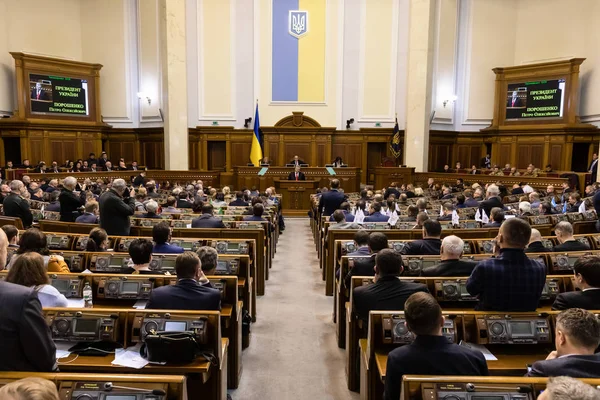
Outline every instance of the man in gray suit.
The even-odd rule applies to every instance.
[[[226,228],[223,222],[220,218],[214,217],[213,212],[213,207],[210,203],[206,203],[201,207],[202,215],[199,217],[192,220],[192,228]]]
[[[332,213],[333,218],[336,223],[329,226],[329,229],[359,229],[362,227],[358,224],[353,222],[346,222],[345,215],[343,211],[344,210],[339,209],[339,210],[334,211],[333,215]]]

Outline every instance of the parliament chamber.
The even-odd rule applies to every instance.
[[[597,55],[600,7],[595,0],[253,0],[0,0],[0,354],[0,400],[297,400],[600,400],[600,183],[598,177],[600,142],[600,60]]]

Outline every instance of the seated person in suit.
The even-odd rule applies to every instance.
[[[450,202],[445,202],[442,207],[443,211],[443,215],[440,216],[436,219],[439,221],[451,221],[454,208],[453,204]]]
[[[496,244],[499,248],[499,254],[496,258],[492,258],[479,262],[473,271],[466,284],[467,291],[474,296],[479,296],[479,302],[475,310],[488,311],[536,311],[546,279],[546,266],[533,259],[529,259],[524,251],[531,237],[531,226],[525,221],[518,218],[512,218],[503,223],[496,238]]]
[[[444,238],[442,241],[440,253],[441,257],[441,262],[435,266],[424,268],[421,272],[421,276],[432,276],[436,277],[441,276],[453,276],[460,277],[469,276],[477,263],[472,261],[461,260],[464,250],[464,241],[460,238],[454,235],[451,235]]]
[[[404,304],[404,313],[407,329],[415,335],[414,341],[410,344],[395,348],[388,354],[384,394],[384,400],[398,400],[400,396],[403,375],[445,375],[488,376],[488,368],[485,358],[481,352],[462,346],[448,342],[442,333],[444,319],[441,308],[435,299],[429,293],[413,293]]]
[[[576,287],[576,291],[560,293],[555,300],[552,306],[552,310],[563,310],[571,308],[580,308],[590,310],[596,310],[600,309],[600,256],[594,255],[590,255],[579,258],[574,265],[574,283]]]
[[[489,221],[488,223],[483,225],[483,228],[493,228],[500,227],[505,219],[505,215],[504,210],[498,207],[495,207],[491,209],[490,223]]]
[[[297,167],[298,166],[300,166],[302,164],[306,164],[303,160],[299,159],[299,158],[296,154],[294,157],[288,164],[292,164]]]
[[[381,203],[377,202],[373,202],[371,205],[370,213],[369,215],[365,217],[364,222],[386,222],[389,220],[389,216],[382,214],[381,211],[382,207]]]
[[[35,252],[42,255],[44,260],[44,264],[48,272],[62,272],[67,273],[71,271],[61,255],[55,254],[51,255],[49,250],[46,236],[43,232],[36,228],[30,228],[20,235],[19,247],[7,266],[9,270],[12,266],[12,265],[20,255],[30,252]],[[3,263],[1,266],[4,267]]]
[[[407,207],[406,212],[406,217],[401,217],[402,222],[403,221],[412,222],[416,222],[419,211],[416,205],[411,205]]]
[[[423,222],[423,239],[413,241],[408,243],[401,252],[404,255],[436,255],[440,254],[441,242],[440,235],[441,237],[441,224],[435,220],[428,219]]]
[[[332,163],[332,166],[335,168],[342,167],[344,164],[342,157],[339,156],[338,155]]]
[[[543,202],[538,206],[539,214],[540,215],[552,215],[556,213],[553,211],[552,204],[549,202]]]
[[[260,202],[256,202],[252,207],[252,215],[244,217],[243,220],[246,221],[255,221],[259,222],[264,221],[268,221],[263,217],[264,211],[264,205]],[[273,226],[272,228],[271,223],[269,220],[268,227],[269,230],[273,230]]]
[[[86,245],[85,251],[94,252],[102,252],[107,251],[108,245],[108,237],[107,233],[104,229],[97,227],[98,228],[93,228],[90,232]]]
[[[522,217],[526,217],[533,216],[532,212],[531,211],[531,204],[527,201],[520,201],[518,205],[519,210],[518,212],[518,216]]]
[[[202,274],[198,281],[202,285],[210,287],[214,287],[210,283],[207,277],[209,275],[215,275],[218,263],[218,254],[215,248],[208,246],[201,246],[196,252],[201,262],[201,268]]]
[[[19,231],[16,226],[12,225],[8,224],[10,225],[5,225],[0,228],[3,230],[7,237],[8,243],[8,247],[11,248],[19,248],[18,244],[20,236],[19,235]]]
[[[300,166],[296,166],[294,172],[291,172],[288,176],[288,180],[295,181],[302,181],[306,180],[305,174],[302,171],[301,173],[301,168]]]
[[[354,235],[353,239],[356,247],[356,251],[346,254],[349,256],[366,256],[370,255],[369,243],[369,239],[370,235],[368,231],[362,230],[358,230]]]
[[[486,200],[481,202],[479,208],[481,214],[482,216],[484,211],[489,217],[492,208],[497,207],[504,209],[504,207],[501,199],[499,196],[500,191],[498,186],[492,184],[487,187],[486,192]]]
[[[161,216],[157,214],[158,208],[159,207],[157,202],[153,200],[149,200],[145,205],[146,211],[147,212],[141,215],[142,218],[150,218],[161,219]]]
[[[83,214],[79,216],[75,219],[76,224],[77,223],[98,224],[98,218],[99,206],[98,202],[94,200],[91,200],[85,203],[85,210]]]
[[[571,224],[567,221],[562,221],[555,225],[555,234],[557,239],[560,244],[553,247],[554,252],[582,251],[590,250],[590,248],[587,244],[580,242],[573,237],[573,228]]]
[[[465,197],[464,205],[469,208],[472,207],[476,207],[480,206],[478,201],[474,199],[474,194],[473,190],[469,189],[467,189],[462,193]]]
[[[151,271],[149,266],[151,261],[152,261],[153,245],[152,241],[142,238],[135,238],[130,244],[128,251],[132,262],[129,267],[125,268],[123,272],[125,274],[161,274],[157,271]]]
[[[525,249],[525,253],[529,253],[548,252],[549,250],[543,245],[541,233],[536,228],[532,228],[529,242],[527,248]]]
[[[168,221],[162,221],[153,227],[152,232],[153,240],[154,242],[153,253],[170,254],[179,254],[184,252],[184,248],[174,245],[170,244],[169,241],[171,240],[172,230]]]
[[[540,205],[541,204],[540,197],[539,193],[535,192],[532,192],[528,195],[531,206],[531,208],[538,208]]]
[[[186,252],[177,256],[176,260],[175,269],[178,280],[175,285],[169,285],[156,288],[152,291],[146,307],[148,309],[191,310],[221,310],[221,296],[219,290],[200,283],[201,279],[207,280],[202,271],[200,259],[196,253],[190,252]]]
[[[213,206],[209,203],[205,203],[202,207],[202,215],[199,217],[192,220],[192,228],[225,228],[225,226],[220,218],[214,217],[213,212]]]
[[[567,208],[566,212],[570,213],[571,212],[578,212],[581,204],[582,203],[580,194],[577,192],[573,192],[569,194]]]
[[[577,379],[566,376],[560,376],[558,377],[552,377],[548,379],[546,387],[537,398],[537,400],[596,400],[600,394],[598,389]]]
[[[339,208],[343,213],[345,217],[345,221],[348,222],[354,222],[355,216],[351,213],[350,208],[350,204],[346,201],[344,201],[339,207]],[[334,221],[333,217],[333,213],[328,220],[330,221]]]
[[[352,222],[347,222],[345,218],[344,212],[341,210],[336,210],[332,215],[333,218],[336,223],[329,226],[329,229],[361,229],[361,226],[359,224]]]
[[[419,212],[416,218],[416,223],[413,227],[412,229],[417,229],[422,230],[424,225],[425,221],[429,220],[429,215],[425,212]]]
[[[429,292],[426,285],[398,279],[403,270],[402,258],[400,254],[391,249],[387,248],[378,252],[375,257],[375,276],[373,284],[358,287],[353,290],[353,310],[357,317],[364,322],[368,322],[369,312],[373,310],[402,310],[406,301],[413,293],[420,292]]]
[[[6,281],[12,283],[32,288],[37,292],[42,307],[67,307],[68,303],[66,297],[57,290],[54,286],[50,285],[50,281],[44,266],[44,260],[40,254],[33,252],[29,252],[19,256],[13,264],[6,277]]]
[[[187,191],[183,190],[179,193],[178,198],[177,205],[176,207],[181,209],[184,208],[192,208],[192,204],[189,200],[189,195]]]
[[[353,267],[349,271],[345,279],[345,284],[346,288],[350,288],[352,276],[375,276],[375,258],[378,252],[384,249],[388,249],[389,247],[387,236],[383,233],[379,232],[373,232],[369,234],[368,241],[369,257],[355,259]]]
[[[384,199],[388,200],[387,199],[390,195],[394,195],[397,198],[401,197],[400,196],[400,192],[397,188],[397,184],[396,182],[392,182],[389,187],[385,190],[384,195]]]
[[[248,206],[248,204],[245,200],[244,202],[244,193],[241,191],[237,191],[235,194],[236,199],[235,200],[230,202],[229,205],[230,206]]]
[[[173,196],[168,196],[166,202],[166,206],[163,210],[163,212],[172,213],[181,213],[181,210],[177,209],[176,207],[177,199]]]
[[[600,343],[600,320],[593,314],[583,309],[573,308],[562,312],[556,317],[555,338],[556,350],[551,352],[544,361],[538,361],[533,364],[527,376],[537,377],[544,376],[569,376],[575,378],[600,378],[600,353],[595,354],[596,349]]]
[[[450,187],[444,187],[442,191],[442,195],[440,199],[441,200],[451,200],[453,197],[452,191]]]

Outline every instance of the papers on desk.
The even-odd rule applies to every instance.
[[[73,345],[73,343],[67,342],[55,342],[56,350],[56,357],[57,361],[58,359],[67,357],[71,354],[69,350]]]
[[[133,306],[133,308],[138,309],[145,309],[148,301],[146,300],[138,300]]]
[[[141,344],[135,346],[127,349],[115,349],[115,358],[111,364],[116,365],[127,367],[129,368],[140,369],[147,365],[148,361],[141,356],[139,352]]]
[[[497,359],[485,346],[477,344],[462,341],[458,344],[460,345],[480,352],[484,355],[486,361],[497,361]]]
[[[84,308],[85,306],[85,302],[83,298],[68,298],[67,301],[67,307],[72,308]]]
[[[267,167],[262,167],[260,171],[256,174],[259,176],[264,176],[266,172],[267,172],[269,168]]]

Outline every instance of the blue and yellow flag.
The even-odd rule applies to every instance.
[[[390,142],[390,148],[393,155],[396,158],[400,157],[401,153],[400,138],[399,127],[398,122],[396,117],[395,122],[395,124],[392,136]]]
[[[253,131],[251,148],[250,155],[250,161],[256,166],[260,166],[260,162],[263,158],[262,147],[262,140],[261,136],[259,118],[258,104],[257,102],[254,122],[254,126]]]

